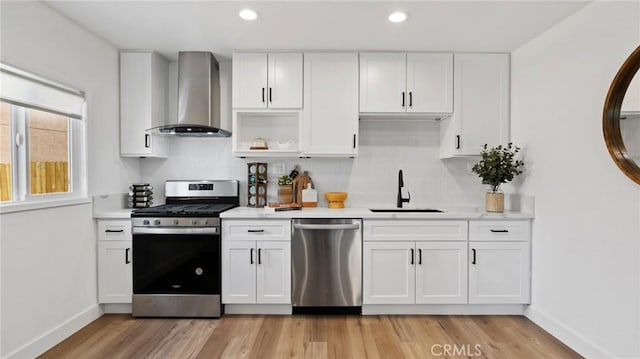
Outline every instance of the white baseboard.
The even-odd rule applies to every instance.
[[[42,354],[56,345],[85,326],[98,318],[103,314],[101,308],[96,304],[83,311],[71,318],[24,345],[6,356],[6,359],[30,358],[34,358]]]
[[[365,315],[523,315],[524,311],[524,305],[518,304],[505,304],[495,305],[473,304],[439,304],[387,305],[370,305],[362,305],[362,314]]]
[[[106,314],[131,314],[132,312],[132,304],[128,303],[111,303],[107,304],[101,304],[102,311]]]
[[[552,318],[547,314],[531,306],[525,310],[525,316],[530,320],[579,354],[587,358],[614,358],[615,356],[591,342],[582,336],[561,323]]]
[[[225,314],[253,314],[276,315],[292,315],[292,306],[289,304],[274,304],[270,305],[264,304],[225,304]]]

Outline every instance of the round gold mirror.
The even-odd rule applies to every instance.
[[[619,168],[632,180],[640,185],[640,75],[638,71],[640,67],[640,45],[628,58],[617,73],[609,89],[605,103],[603,115],[603,130],[606,145],[611,156]]]

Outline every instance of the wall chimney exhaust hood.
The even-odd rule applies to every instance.
[[[211,137],[231,137],[231,131],[221,128],[220,113],[220,98],[219,63],[211,52],[200,52],[190,51],[188,52],[179,52],[178,59],[178,119],[177,123],[152,128],[147,130],[157,135],[170,136]]]

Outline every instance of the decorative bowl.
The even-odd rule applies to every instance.
[[[348,195],[347,192],[325,192],[325,198],[328,202],[328,208],[344,208],[344,201],[346,200]]]

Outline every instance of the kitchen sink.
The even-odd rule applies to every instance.
[[[369,210],[373,212],[388,213],[443,213],[444,211],[436,209],[426,208],[427,209],[409,208],[394,208],[390,209],[386,208],[388,209],[371,209]]]

